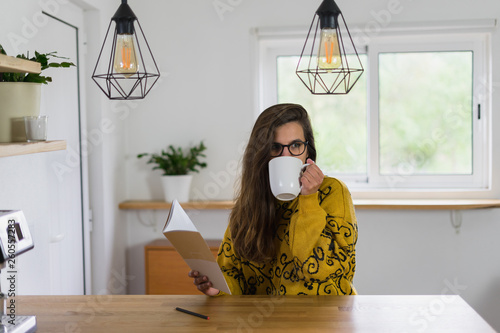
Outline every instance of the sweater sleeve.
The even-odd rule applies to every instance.
[[[355,269],[355,246],[357,239],[357,224],[351,197],[347,187],[339,180],[327,177],[317,193],[305,196],[299,196],[297,211],[293,214],[290,222],[289,241],[290,250],[294,259],[295,268],[299,278],[312,281],[317,281],[346,279],[352,281]]]

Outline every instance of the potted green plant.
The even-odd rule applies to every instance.
[[[18,73],[10,72],[0,73],[0,99],[2,106],[0,116],[0,142],[25,141],[24,122],[21,127],[16,126],[16,121],[22,117],[27,116],[38,116],[40,112],[40,107],[41,85],[50,83],[53,79],[49,76],[42,75],[43,71],[49,68],[66,68],[76,66],[71,62],[55,62],[51,61],[52,58],[67,59],[56,55],[57,52],[41,53],[35,51],[33,58],[28,55],[20,54],[15,57],[40,63],[41,69],[41,73]],[[1,44],[0,46],[0,54],[7,55]],[[18,131],[17,128],[22,129]]]
[[[167,150],[162,150],[160,154],[154,154],[144,153],[136,155],[139,158],[149,156],[148,164],[155,164],[153,169],[158,169],[162,171],[162,181],[165,199],[168,203],[176,199],[180,202],[188,202],[190,187],[192,180],[192,176],[191,172],[199,172],[199,169],[204,168],[208,165],[200,160],[202,157],[206,157],[204,153],[206,147],[202,140],[199,145],[191,147],[186,153],[179,147],[169,146]]]

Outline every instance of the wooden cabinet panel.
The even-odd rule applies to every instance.
[[[187,276],[190,268],[167,239],[159,239],[150,243],[145,246],[145,268],[146,294],[153,295],[165,295],[169,294],[182,295],[195,295],[200,293],[193,284],[193,280]],[[206,241],[215,258],[216,257],[220,246],[220,240]]]

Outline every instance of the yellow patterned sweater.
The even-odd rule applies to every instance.
[[[229,229],[226,230],[219,252],[217,260],[233,295],[267,294],[272,295],[296,294],[319,295],[348,295],[357,294],[352,282],[355,271],[355,247],[357,239],[357,224],[351,197],[346,185],[334,178],[326,177],[317,193],[305,196],[300,195],[291,202],[277,201],[278,213],[281,220],[274,240],[279,243],[278,252],[274,259],[264,264],[260,264],[246,260],[237,256],[234,251]]]

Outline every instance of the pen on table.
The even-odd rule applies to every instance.
[[[174,308],[178,311],[182,312],[195,316],[208,320],[209,320],[209,317],[204,315],[187,310],[179,307]]]

